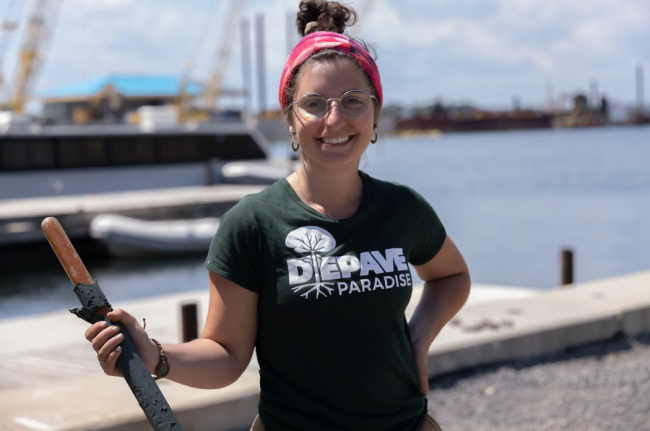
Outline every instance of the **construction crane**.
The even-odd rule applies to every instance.
[[[2,100],[4,79],[3,70],[3,60],[5,57],[5,52],[8,46],[9,46],[18,26],[18,20],[12,17],[20,16],[22,7],[24,2],[19,3],[17,12],[15,8],[18,0],[9,0],[4,4],[8,7],[4,11],[2,24],[0,27],[0,101]]]
[[[8,108],[19,113],[24,112],[25,107],[31,96],[35,82],[45,63],[46,52],[52,37],[63,0],[35,0],[34,8],[29,18],[23,42],[21,46],[17,68],[14,77],[11,95],[9,99]]]
[[[216,61],[203,95],[206,107],[209,110],[213,109],[222,92],[222,86],[223,80],[228,64],[241,14],[241,11],[244,0],[231,0],[227,23],[223,28],[221,43],[218,50]]]
[[[193,110],[191,104],[191,98],[187,91],[187,87],[189,82],[189,75],[194,67],[193,61],[189,60],[185,64],[184,71],[179,82],[179,94],[178,99],[176,103],[179,109],[179,121],[184,122],[192,118]]]

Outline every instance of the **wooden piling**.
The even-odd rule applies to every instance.
[[[188,342],[198,338],[198,324],[197,303],[189,303],[181,305],[182,325],[182,342]]]
[[[215,181],[213,171],[213,165],[212,160],[209,160],[204,163],[205,168],[205,185],[207,186],[211,186],[215,184]]]
[[[573,251],[569,249],[563,249],[561,253],[561,285],[573,284],[574,280],[574,272],[573,255]]]

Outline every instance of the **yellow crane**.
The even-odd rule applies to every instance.
[[[222,86],[223,80],[227,67],[238,25],[244,0],[232,0],[230,6],[227,22],[223,29],[222,37],[214,67],[204,91],[203,95],[206,107],[209,110],[213,109],[222,92]]]
[[[35,0],[34,7],[30,15],[23,42],[21,46],[16,72],[14,77],[11,95],[7,107],[11,110],[22,113],[31,96],[35,82],[45,63],[46,52],[54,31],[63,0]]]
[[[8,6],[5,10],[2,23],[0,27],[0,103],[1,101],[4,88],[3,87],[4,82],[3,67],[2,61],[5,56],[5,52],[10,43],[12,38],[18,27],[18,22],[15,16],[20,16],[21,7],[24,3],[21,2],[17,11],[15,12],[16,0],[8,0],[4,4]]]

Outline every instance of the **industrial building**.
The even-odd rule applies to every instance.
[[[181,83],[182,78],[171,75],[107,75],[49,89],[39,94],[43,104],[43,113],[46,123],[68,124],[75,123],[84,123],[96,121],[109,122],[137,122],[135,116],[139,107],[146,106],[179,105],[181,97],[193,98],[199,96],[203,93],[203,86],[195,82]]]

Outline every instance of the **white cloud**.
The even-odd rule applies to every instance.
[[[647,18],[650,14],[650,2],[639,0],[616,3],[600,0],[568,2],[557,0],[543,2],[528,0],[458,1],[380,1],[363,31],[371,39],[378,40],[383,47],[383,57],[392,63],[394,58],[400,58],[402,71],[393,73],[413,77],[413,70],[426,71],[441,84],[439,93],[448,98],[467,98],[488,104],[509,103],[511,93],[521,93],[527,100],[540,101],[545,81],[551,81],[568,91],[585,86],[589,79],[603,77],[609,93],[619,98],[629,98],[631,94],[621,90],[631,87],[632,68],[635,61],[650,61],[650,51],[642,42],[650,36]],[[420,92],[402,83],[401,90],[406,92],[406,99],[422,97]],[[454,86],[460,75],[465,79],[465,91]],[[492,90],[495,85],[502,85],[500,100]],[[638,41],[636,47],[630,44],[630,40]],[[423,73],[421,77],[423,86],[426,78]],[[535,89],[529,85],[536,80]]]
[[[649,26],[650,2],[643,0],[612,2],[608,0],[461,0],[377,0],[372,8],[362,8],[359,36],[373,43],[377,49],[387,99],[407,104],[428,101],[439,95],[448,100],[472,100],[483,105],[508,105],[513,94],[519,94],[525,103],[539,103],[543,99],[545,83],[552,82],[558,92],[586,88],[589,79],[599,79],[602,90],[618,99],[633,99],[633,68],[636,62],[644,62],[650,70]],[[40,89],[112,72],[181,73],[187,59],[199,60],[193,76],[207,77],[218,44],[229,0],[196,0],[181,2],[173,0],[65,0],[47,65],[39,82]],[[267,105],[277,105],[277,85],[286,54],[286,14],[297,10],[298,0],[247,0],[244,15],[250,18],[262,12],[266,20]],[[225,84],[231,87],[242,86],[238,35]],[[18,50],[15,43],[4,64],[5,76],[10,74]]]

